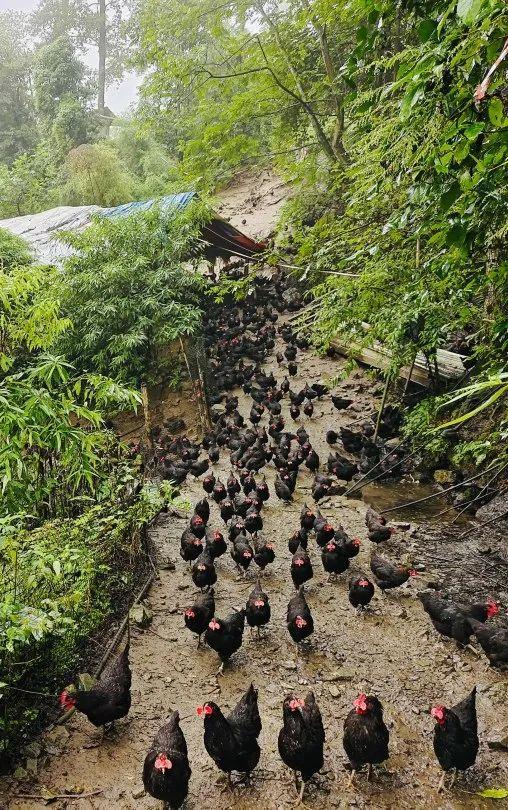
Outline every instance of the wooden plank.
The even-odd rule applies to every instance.
[[[387,369],[391,365],[392,353],[380,343],[376,342],[370,347],[363,347],[352,345],[347,346],[338,340],[333,340],[330,345],[341,354],[352,357],[356,360],[369,366],[383,370]],[[439,374],[442,379],[449,381],[459,379],[466,371],[461,355],[445,350],[437,349],[437,362]],[[415,362],[411,377],[411,381],[425,387],[430,387],[431,383],[426,359],[423,354],[418,353]],[[399,371],[399,376],[407,379],[410,370],[408,366],[403,366]]]

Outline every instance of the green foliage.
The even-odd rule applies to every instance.
[[[31,259],[27,244],[23,239],[0,227],[0,270],[4,272],[8,271],[12,268],[21,265],[26,265],[30,263]]]
[[[449,427],[463,424],[495,406],[501,405],[501,411],[499,415],[502,419],[508,416],[507,404],[502,401],[508,394],[508,372],[499,372],[490,376],[485,380],[479,380],[463,388],[449,396],[440,404],[439,409],[448,408],[453,404],[465,402],[469,407],[472,403],[474,407],[459,415],[437,426],[436,431]],[[473,404],[479,400],[479,404]]]
[[[0,667],[3,682],[0,691],[0,758],[26,733],[43,708],[40,699],[10,690],[17,687],[54,692],[62,687],[77,665],[84,642],[103,625],[105,619],[127,608],[139,566],[136,562],[142,551],[142,534],[148,523],[175,496],[170,486],[144,485],[138,494],[133,494],[137,471],[132,463],[120,461],[112,471],[100,502],[86,509],[76,519],[54,519],[33,530],[0,531],[0,567],[2,574],[0,589]]]
[[[9,165],[22,153],[32,148],[36,142],[35,119],[30,92],[30,59],[24,22],[21,15],[9,11],[0,13],[0,165],[4,163]]]
[[[67,181],[62,193],[63,199],[70,204],[94,204],[103,207],[111,207],[132,200],[132,184],[130,178],[124,169],[120,157],[111,144],[105,141],[93,144],[84,144],[73,149],[68,153],[66,161]]]
[[[140,382],[157,374],[160,350],[176,338],[193,333],[201,323],[200,296],[204,281],[194,268],[200,227],[209,214],[206,206],[194,203],[183,212],[163,211],[154,206],[149,212],[119,219],[100,217],[85,232],[67,235],[66,242],[78,252],[65,261],[64,272],[58,283],[64,313],[71,319],[73,326],[63,337],[62,349],[79,369],[87,368],[112,375],[125,382],[139,386]]]

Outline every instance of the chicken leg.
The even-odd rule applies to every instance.
[[[356,773],[356,769],[352,769],[347,785],[348,788],[352,786],[353,784]]]

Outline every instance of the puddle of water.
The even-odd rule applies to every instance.
[[[431,484],[423,484],[416,482],[394,482],[392,483],[374,483],[365,485],[362,489],[362,495],[364,502],[376,510],[381,512],[404,503],[420,499],[437,492],[437,488]],[[389,520],[400,521],[408,520],[413,522],[417,521],[421,522],[435,517],[450,505],[444,497],[436,498],[389,513]],[[456,515],[456,511],[452,509],[444,514],[435,521],[437,524],[449,522]]]

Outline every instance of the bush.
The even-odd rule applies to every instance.
[[[64,314],[72,321],[72,328],[65,333],[60,347],[79,369],[90,369],[113,376],[125,383],[137,385],[158,375],[159,351],[177,337],[192,334],[201,324],[200,300],[204,284],[202,276],[195,271],[198,259],[201,225],[209,216],[207,207],[202,204],[194,203],[183,212],[165,211],[154,208],[145,213],[114,219],[98,217],[85,232],[66,235],[66,241],[76,252],[65,263],[59,286]]]
[[[56,708],[56,699],[51,699],[76,671],[85,642],[109,619],[127,611],[140,575],[146,576],[149,568],[142,539],[147,524],[174,495],[170,486],[145,485],[137,495],[134,488],[136,469],[132,464],[120,462],[109,480],[109,494],[103,501],[85,510],[78,518],[52,520],[33,530],[12,531],[6,524],[0,526],[0,563],[2,574],[0,603],[0,760],[14,751],[14,746],[29,734],[36,719],[43,719]],[[28,694],[22,690],[49,692],[50,701]]]

